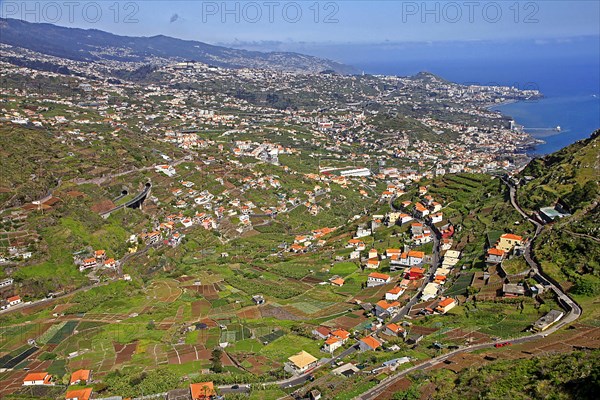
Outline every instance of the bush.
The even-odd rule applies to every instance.
[[[596,296],[600,294],[600,278],[590,275],[584,275],[577,280],[572,290],[572,293],[585,296]]]

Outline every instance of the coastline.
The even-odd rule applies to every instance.
[[[527,128],[523,125],[517,123],[516,119],[511,115],[499,109],[495,108],[513,104],[522,103],[525,101],[523,100],[510,99],[502,102],[485,107],[488,111],[500,113],[502,116],[510,118],[515,122],[515,131],[527,136],[528,139],[522,142],[518,145],[518,149],[524,153],[528,158],[533,159],[540,154],[536,151],[539,146],[547,143],[543,140],[538,138],[526,131]],[[539,98],[544,98],[543,96]]]
[[[513,102],[509,104],[495,105],[491,110],[511,118],[520,126],[523,132],[536,140],[536,144],[527,150],[527,154],[534,155],[549,154],[567,146],[579,140],[587,138],[590,134],[600,127],[600,99],[596,96],[587,94],[579,95],[567,94],[560,96],[545,97],[536,102],[521,101]]]
[[[499,110],[495,110],[492,108],[503,106],[520,102],[521,100],[509,99],[511,100],[506,100],[502,102],[496,103],[486,106],[484,107],[489,111],[496,111],[500,112]]]

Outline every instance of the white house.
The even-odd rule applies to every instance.
[[[443,219],[443,213],[439,212],[438,213],[432,214],[430,217],[431,223],[434,224],[442,221]]]
[[[13,296],[8,298],[7,301],[9,306],[14,306],[21,303],[22,301],[20,297],[20,296],[16,295],[18,296]]]
[[[159,165],[155,167],[155,171],[157,172],[161,172],[170,177],[171,177],[175,176],[176,172],[174,168],[172,166],[168,165]]]
[[[329,337],[325,342],[322,348],[323,351],[327,352],[332,353],[343,345],[343,341],[339,338],[335,337]]]
[[[389,275],[381,273],[376,272],[372,272],[374,273],[369,274],[367,280],[367,287],[373,287],[383,285],[391,282],[391,278]]]
[[[46,385],[53,385],[52,380],[52,376],[45,372],[35,372],[27,374],[23,381],[23,386]]]
[[[284,369],[289,372],[296,375],[301,374],[317,366],[319,360],[313,356],[305,351],[300,351],[300,352],[288,358],[288,361],[285,365]]]
[[[397,301],[404,292],[406,290],[398,286],[393,288],[386,292],[385,296],[385,300],[390,301]]]

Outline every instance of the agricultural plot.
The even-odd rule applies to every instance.
[[[259,351],[264,345],[256,339],[245,339],[237,342],[231,346],[227,348],[229,352],[238,352],[255,353]]]
[[[48,373],[54,376],[61,377],[65,375],[66,373],[66,361],[64,360],[53,360],[51,364],[47,369]]]
[[[280,330],[274,330],[274,331],[269,328],[263,328],[262,330],[256,329],[255,330],[255,335],[261,343],[266,344],[268,344],[272,342],[285,335],[285,332],[284,332]],[[259,334],[262,333],[264,334]]]
[[[199,300],[192,303],[191,302],[192,313],[192,317],[197,318],[199,318],[207,316],[210,311],[212,307],[211,303],[205,300]]]
[[[308,315],[317,313],[326,308],[337,303],[325,302],[312,299],[306,299],[306,300],[290,304],[291,307],[293,307],[303,313]]]
[[[176,346],[173,346],[171,350],[167,352],[167,356],[169,364],[184,364],[200,360],[209,360],[211,356],[211,350],[205,348],[200,346],[188,345],[180,345]]]
[[[358,311],[360,312],[349,313],[343,316],[335,318],[325,322],[324,325],[333,328],[337,328],[346,330],[351,331],[358,328],[357,327],[361,324],[365,323],[368,320],[364,316],[362,311]]]
[[[303,319],[299,316],[282,307],[278,306],[274,306],[269,304],[261,307],[260,310],[261,315],[263,318],[267,318],[271,317],[282,320],[293,320],[295,321]]]
[[[219,289],[218,285],[214,284],[204,284],[202,285],[193,285],[183,287],[186,289],[200,294],[208,300],[214,300],[219,299]]]
[[[228,325],[226,329],[221,332],[221,342],[226,342],[231,343],[251,338],[252,332],[246,327],[240,324],[232,324]]]
[[[319,354],[320,348],[320,344],[315,340],[291,334],[287,334],[275,340],[264,347],[259,352],[258,354],[279,362],[285,362],[290,356],[303,350],[316,356]]]
[[[247,307],[241,310],[236,314],[238,318],[243,319],[251,319],[249,320],[259,319],[261,315],[258,307]]]
[[[41,335],[52,324],[29,324],[25,325],[10,326],[3,328],[0,334],[0,351],[7,352],[12,350],[21,346],[22,343],[31,338],[35,338]]]
[[[339,262],[341,263],[336,263],[329,271],[332,275],[336,275],[345,276],[349,275],[356,271],[358,268],[356,264],[349,262]]]
[[[466,293],[467,287],[472,283],[473,273],[462,273],[455,281],[451,287],[447,289],[444,293],[445,296],[452,296],[465,295]]]
[[[45,344],[49,342],[49,340],[53,338],[56,334],[58,332],[68,323],[66,321],[53,325],[39,337],[36,341],[37,343],[41,344]]]
[[[148,294],[150,297],[159,301],[169,303],[174,302],[182,293],[182,289],[178,287],[178,282],[173,280],[156,281],[151,288]]]
[[[0,368],[10,369],[14,368],[37,351],[39,348],[34,346],[30,347],[25,346],[4,356],[0,358]]]
[[[115,364],[122,364],[126,363],[130,361],[132,356],[135,352],[137,347],[137,341],[132,343],[123,345],[118,343],[113,343],[113,346],[116,356]]]
[[[65,339],[73,333],[79,322],[80,321],[68,321],[59,329],[57,331],[51,338],[47,340],[47,344],[54,344],[56,345],[61,343]]]

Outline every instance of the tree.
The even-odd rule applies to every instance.
[[[400,392],[395,393],[392,398],[394,400],[416,400],[420,399],[420,393],[416,386],[413,383],[407,390]]]
[[[211,359],[212,365],[211,369],[216,373],[219,373],[223,371],[223,367],[222,365],[221,358],[223,351],[220,347],[216,347],[212,352],[211,355]]]

